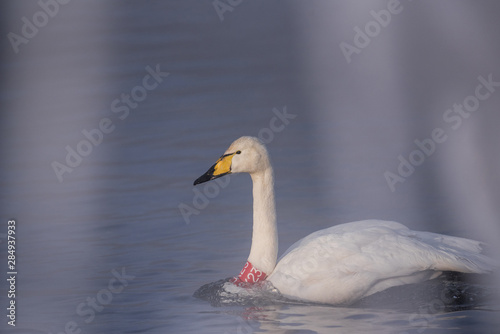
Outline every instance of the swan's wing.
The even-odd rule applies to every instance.
[[[446,271],[455,271],[467,273],[484,273],[491,272],[494,268],[498,266],[497,262],[481,253],[483,244],[481,242],[469,239],[427,232],[413,231],[409,230],[401,233],[401,236],[406,238],[407,242],[420,248],[428,250],[428,260],[435,260],[436,262],[430,265],[430,269]]]
[[[335,303],[348,302],[387,288],[393,286],[417,282],[430,278],[444,270],[467,272],[484,272],[491,268],[488,258],[480,254],[480,244],[475,241],[424,232],[414,232],[399,223],[372,220],[345,224],[316,232],[295,243],[284,255],[268,279],[284,294],[304,299]]]
[[[369,237],[369,233],[364,235],[359,232],[370,229],[375,232],[398,231],[410,231],[407,227],[399,223],[390,221],[370,220],[366,220],[364,221],[352,222],[338,225],[311,233],[311,234],[296,242],[285,251],[280,260],[286,257],[291,252],[297,249],[308,247],[314,247],[316,243],[324,247],[331,247],[336,246],[338,242],[346,241],[343,244],[344,247],[355,246],[360,243],[363,243],[364,237]]]

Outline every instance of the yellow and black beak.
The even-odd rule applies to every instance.
[[[231,167],[232,159],[235,153],[229,153],[231,154],[226,154],[220,157],[214,165],[210,167],[208,171],[204,174],[194,181],[194,185],[200,184],[220,177],[231,173]]]

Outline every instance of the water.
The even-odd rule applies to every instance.
[[[249,253],[251,231],[251,183],[248,175],[235,175],[193,188],[192,182],[210,167],[232,141],[242,135],[260,136],[266,140],[274,164],[281,254],[295,241],[316,230],[355,219],[378,218],[398,220],[414,228],[495,241],[498,230],[477,227],[490,224],[485,214],[473,224],[454,221],[456,211],[443,192],[437,191],[430,172],[436,163],[431,161],[392,194],[381,174],[395,165],[402,148],[400,132],[417,117],[405,115],[382,119],[376,111],[364,114],[349,113],[347,105],[357,99],[374,107],[373,100],[363,98],[366,87],[343,105],[320,105],[326,87],[313,80],[310,58],[308,24],[320,17],[320,2],[317,8],[243,1],[220,18],[210,1],[176,1],[133,3],[87,1],[64,4],[16,54],[7,38],[2,39],[2,113],[1,222],[16,219],[17,294],[16,329],[1,321],[2,332],[31,333],[226,333],[280,332],[285,333],[347,333],[365,332],[424,333],[494,332],[498,325],[498,300],[483,297],[497,293],[491,280],[460,284],[461,308],[443,307],[442,291],[453,291],[454,283],[436,282],[422,288],[432,292],[424,299],[416,298],[420,293],[397,290],[362,304],[346,307],[304,304],[264,297],[257,302],[214,306],[192,294],[203,285],[237,274]],[[20,34],[24,17],[30,19],[41,10],[38,4],[12,4],[4,5],[4,29]],[[341,72],[363,67],[346,67],[344,58],[336,59],[340,78],[333,86],[344,87],[355,74]],[[471,125],[491,124],[494,113],[483,113]],[[414,132],[421,138],[436,126],[431,121]],[[1,255],[5,259],[6,224],[2,223]],[[474,209],[486,207],[491,197],[479,197],[481,206],[468,202]],[[496,95],[484,103],[485,110],[499,104]],[[2,279],[2,303],[5,307],[6,281]],[[346,19],[344,29],[360,24]],[[498,155],[492,153],[489,166],[494,166]],[[335,96],[349,98],[344,92],[336,90]],[[485,185],[471,179],[469,187]],[[70,154],[71,150],[84,153],[78,158]],[[374,65],[361,59],[371,72]]]

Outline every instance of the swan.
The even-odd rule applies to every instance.
[[[225,152],[207,172],[194,181],[194,185],[213,180],[228,174],[245,172],[250,174],[253,185],[253,228],[251,248],[247,261],[239,275],[230,281],[237,286],[246,287],[265,281],[270,282],[284,297],[295,300],[331,304],[350,304],[362,298],[395,286],[421,282],[438,277],[444,271],[453,271],[467,273],[486,273],[491,271],[495,265],[494,261],[481,253],[481,243],[473,240],[427,232],[414,231],[397,222],[377,220],[368,220],[341,224],[315,232],[298,241],[289,248],[277,264],[278,238],[275,205],[273,171],[267,150],[263,143],[255,137],[244,136],[234,141]]]

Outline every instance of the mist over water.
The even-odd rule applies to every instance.
[[[266,142],[274,168],[280,254],[299,239],[316,230],[351,221],[372,218],[398,221],[409,227],[484,241],[491,256],[498,257],[500,156],[497,151],[500,96],[498,3],[494,1],[429,3],[413,1],[327,2],[205,1],[119,2],[43,0],[29,3],[12,1],[2,4],[1,118],[0,249],[3,264],[7,259],[7,221],[16,220],[16,327],[8,326],[5,314],[0,325],[2,332],[51,333],[69,332],[94,333],[247,333],[260,332],[317,333],[341,332],[420,333],[494,332],[498,326],[497,276],[449,277],[422,285],[390,290],[354,305],[338,307],[291,302],[275,295],[216,304],[192,296],[202,286],[238,274],[250,251],[252,212],[251,180],[248,175],[234,175],[192,188],[193,181],[208,169],[235,139],[243,135],[257,136]],[[9,289],[7,280],[0,281],[2,297]]]

